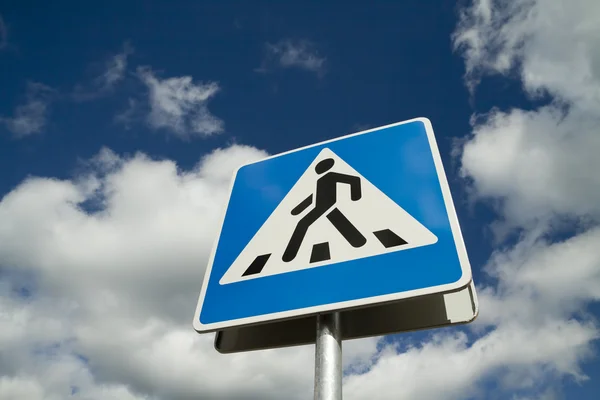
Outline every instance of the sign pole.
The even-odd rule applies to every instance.
[[[317,314],[317,322],[315,364],[314,400],[342,400],[342,348],[340,314],[339,312],[328,314]]]

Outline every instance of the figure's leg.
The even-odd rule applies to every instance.
[[[334,226],[344,237],[352,246],[356,248],[364,245],[367,240],[342,213],[338,208],[334,208],[327,216],[329,220]]]
[[[292,261],[296,256],[309,227],[311,225],[320,217],[323,215],[323,211],[319,209],[313,209],[300,220],[297,225],[290,239],[282,258],[283,261],[286,262]]]

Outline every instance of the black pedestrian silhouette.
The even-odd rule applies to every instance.
[[[317,180],[315,195],[311,194],[291,211],[291,215],[297,215],[304,211],[314,201],[314,208],[299,220],[282,257],[283,262],[290,262],[295,258],[307,233],[309,227],[337,203],[337,192],[336,187],[337,183],[345,183],[350,185],[351,195],[351,200],[356,201],[362,197],[360,177],[333,172],[328,172]],[[325,216],[350,244],[356,248],[363,246],[367,240],[344,215],[336,206]],[[330,157],[319,162],[315,167],[315,171],[320,175],[330,170],[333,166],[335,161]],[[329,258],[328,242],[316,246],[327,246],[322,251],[326,251],[327,255],[318,256],[314,261],[319,261],[324,257]],[[313,256],[310,261],[313,262]]]
[[[314,169],[321,177],[317,179],[315,194],[310,195],[291,210],[291,215],[298,215],[304,211],[314,202],[314,208],[299,220],[282,257],[282,261],[289,262],[295,259],[311,225],[324,215],[349,243],[355,248],[359,248],[366,244],[367,240],[342,213],[335,205],[337,201],[337,183],[344,183],[350,186],[350,198],[354,201],[361,199],[362,195],[361,177],[333,172],[324,173],[330,170],[336,162],[331,157],[318,162]],[[406,245],[407,241],[388,228],[371,232],[386,250],[392,248]],[[313,244],[309,264],[331,260],[329,241]],[[243,277],[261,274],[267,263],[271,260],[272,253],[259,254],[243,273]]]

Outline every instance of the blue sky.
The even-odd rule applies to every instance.
[[[9,133],[2,136],[2,190],[7,191],[29,174],[65,177],[72,171],[78,158],[89,159],[104,145],[119,153],[133,153],[140,150],[152,156],[173,158],[184,168],[194,164],[202,153],[233,142],[251,145],[273,154],[350,133],[423,115],[431,119],[439,132],[439,145],[448,169],[452,168],[450,153],[453,139],[462,137],[469,132],[469,117],[473,111],[462,78],[464,67],[461,59],[452,53],[450,36],[456,23],[456,7],[448,4],[414,4],[402,7],[386,4],[366,9],[358,4],[341,7],[299,6],[239,2],[233,9],[208,2],[175,7],[160,4],[119,6],[119,21],[105,25],[111,14],[104,5],[98,9],[74,4],[71,11],[78,19],[68,30],[43,29],[49,22],[60,19],[64,9],[49,9],[41,15],[24,18],[20,40],[5,50],[7,70],[15,72],[0,76],[6,95],[2,97],[3,115],[9,115],[23,100],[28,80],[43,83],[59,92],[50,103],[44,134],[33,135],[28,142],[15,141]],[[224,122],[224,133],[201,140],[176,140],[165,129],[153,132],[141,121],[129,127],[115,122],[115,117],[127,111],[129,98],[139,102],[146,88],[135,75],[139,66],[149,66],[164,78],[189,76],[200,81],[218,82],[221,91],[209,103],[209,111]],[[127,58],[128,69],[114,91],[93,101],[70,100],[77,86],[90,86],[110,59],[124,50],[124,42],[135,48]],[[282,67],[268,45],[284,47],[288,41],[297,46],[305,45],[323,65],[315,70],[299,65]],[[464,191],[456,183],[453,188],[457,202],[464,201]],[[24,13],[17,9],[4,12],[6,18]],[[494,87],[495,94],[505,96],[506,87]],[[479,227],[474,227],[471,240],[479,240]],[[483,110],[489,107],[484,95],[480,102]],[[471,247],[478,249],[486,243],[481,242]],[[361,22],[357,27],[353,21],[359,17]],[[465,220],[467,235],[471,224]],[[472,218],[464,211],[462,218]],[[35,67],[42,62],[46,68]]]
[[[349,398],[498,398],[523,399],[596,398],[600,366],[595,358],[600,277],[600,259],[594,248],[599,239],[600,199],[597,156],[600,95],[600,33],[594,18],[600,11],[594,1],[531,0],[454,2],[445,1],[292,3],[288,2],[105,2],[95,5],[67,2],[60,4],[9,2],[0,7],[0,321],[8,333],[0,338],[0,382],[0,398],[62,399],[72,392],[80,398],[150,399],[195,398],[306,398],[312,391],[312,350],[305,347],[228,356],[215,355],[210,338],[193,333],[190,322],[232,171],[242,163],[361,130],[422,116],[433,122],[480,295],[481,315],[471,326],[348,342],[345,361],[346,373],[344,394]],[[156,377],[166,364],[174,372]],[[53,349],[51,357],[32,349]],[[61,371],[51,380],[47,371]]]

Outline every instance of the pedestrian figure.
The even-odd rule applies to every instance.
[[[316,191],[291,210],[291,215],[298,215],[314,202],[314,208],[299,220],[282,257],[283,262],[290,262],[295,258],[307,233],[309,227],[332,208],[337,203],[337,183],[345,183],[350,185],[351,194],[350,199],[355,202],[362,197],[360,177],[333,172],[328,172],[333,166],[335,161],[331,158],[327,158],[319,162],[315,167],[315,171],[320,175],[327,172],[317,180]],[[356,248],[363,246],[367,240],[344,215],[338,208],[335,207],[325,216],[350,244]]]

